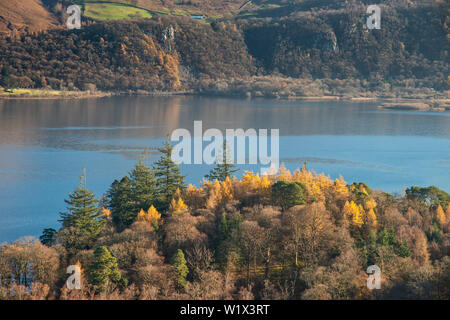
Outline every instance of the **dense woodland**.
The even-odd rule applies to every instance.
[[[308,95],[317,91],[325,95],[347,82],[363,91],[390,92],[396,87],[411,88],[427,88],[432,92],[449,90],[450,83],[448,79],[450,42],[448,5],[441,2],[426,4],[402,3],[382,6],[382,30],[367,30],[365,6],[359,5],[348,6],[327,4],[318,8],[309,6],[307,1],[297,1],[288,15],[252,15],[241,15],[208,21],[196,21],[187,17],[161,16],[135,21],[105,22],[87,21],[80,30],[67,31],[62,29],[23,33],[11,33],[0,38],[0,87],[51,88],[59,90],[97,90],[118,92],[157,91],[187,91],[199,93],[226,93],[234,90],[238,94],[257,86],[258,77],[265,77],[276,86],[297,79],[296,86],[292,91],[294,95]],[[313,87],[307,90],[303,84],[306,80]],[[286,79],[280,82],[272,79]],[[322,81],[319,85],[313,81]],[[273,91],[283,90],[277,87]]]
[[[75,32],[67,31],[56,31],[29,36],[22,35],[18,40],[8,38],[2,40],[2,84],[7,87],[44,87],[49,86],[55,89],[88,89],[92,87],[102,90],[176,90],[180,88],[180,58],[198,73],[208,72],[210,76],[224,76],[245,75],[249,72],[242,66],[248,58],[242,50],[233,48],[233,42],[243,41],[239,34],[223,29],[214,33],[210,28],[186,20],[183,30],[179,25],[164,24],[160,21],[154,21],[135,23],[97,23]],[[176,44],[174,38],[177,40],[182,56],[174,48]],[[227,65],[236,64],[235,68],[228,70]],[[184,73],[189,76],[190,70],[186,69]],[[225,50],[218,50],[219,46]],[[213,43],[215,48],[210,48]]]
[[[161,158],[151,166],[142,158],[127,176],[113,182],[104,195],[93,195],[82,176],[79,185],[65,201],[68,210],[60,213],[60,229],[44,229],[39,240],[29,237],[0,245],[0,299],[397,299],[450,299],[450,260],[449,255],[450,215],[450,195],[436,187],[409,187],[403,195],[393,195],[371,188],[362,182],[346,182],[343,177],[336,180],[309,170],[306,165],[292,173],[282,167],[277,174],[261,176],[245,171],[239,179],[233,166],[218,164],[198,186],[186,185],[179,167],[171,161],[171,145],[167,143],[160,148]],[[266,6],[271,2],[260,0],[253,3],[266,9],[205,21],[194,21],[188,17],[158,16],[145,20],[111,22],[85,21],[80,31],[59,29],[10,33],[0,37],[0,86],[7,88],[44,88],[114,92],[187,91],[197,93],[239,94],[249,92],[255,96],[353,94],[347,88],[387,94],[400,87],[413,91],[425,88],[430,95],[449,90],[449,14],[445,2],[393,1],[383,6],[382,30],[368,30],[362,1],[314,1],[310,0],[280,1],[283,6]],[[70,290],[66,284],[68,265],[78,265],[82,271],[82,290]],[[376,264],[381,269],[382,283],[380,290],[368,290],[366,267]],[[193,0],[180,4],[190,7],[214,7],[215,0],[204,2]],[[237,1],[226,1],[224,8],[238,8]],[[136,0],[136,5],[146,5],[146,0]]]
[[[126,177],[115,181],[100,200],[89,190],[82,175],[80,184],[66,200],[67,211],[60,213],[61,229],[45,229],[40,239],[26,238],[0,246],[0,298],[5,299],[450,299],[450,259],[448,255],[450,223],[450,195],[435,187],[410,187],[403,196],[394,196],[371,188],[364,183],[346,183],[342,177],[333,181],[327,176],[309,171],[306,165],[292,173],[282,167],[276,175],[261,176],[246,171],[239,180],[231,175],[237,171],[232,165],[219,163],[199,186],[186,186],[179,167],[170,160],[172,149],[168,141],[160,148],[161,158],[150,167],[146,165],[143,157]],[[66,267],[77,264],[82,270],[82,289],[70,291],[66,285]],[[380,267],[382,276],[381,289],[372,291],[366,288],[367,267],[374,264]]]

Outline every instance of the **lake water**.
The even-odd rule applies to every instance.
[[[65,209],[64,199],[77,186],[82,169],[86,167],[88,187],[100,197],[114,180],[128,174],[145,148],[159,146],[168,134],[177,128],[193,129],[194,120],[203,120],[203,130],[210,128],[224,129],[280,129],[280,162],[292,170],[307,162],[308,168],[335,178],[342,175],[347,182],[363,181],[373,188],[397,193],[412,185],[428,186],[432,184],[450,192],[450,113],[399,112],[378,110],[375,103],[325,102],[307,102],[223,99],[191,97],[115,97],[111,98],[79,100],[0,100],[0,241],[12,241],[24,235],[39,236],[44,227],[58,228],[59,212]],[[198,184],[211,167],[204,165],[181,166],[188,183]],[[149,164],[159,156],[150,149]],[[244,169],[259,170],[254,166],[241,166],[240,175]]]

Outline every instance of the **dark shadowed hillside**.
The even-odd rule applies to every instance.
[[[429,85],[439,89],[445,89],[448,72],[449,50],[449,37],[448,14],[443,6],[415,7],[401,7],[394,9],[383,5],[382,10],[382,30],[369,30],[366,25],[365,7],[356,7],[349,11],[345,10],[331,11],[316,14],[300,12],[288,18],[254,19],[243,22],[242,26],[249,51],[265,71],[269,73],[276,71],[291,77],[340,78],[384,79],[388,80],[401,78],[428,79]]]

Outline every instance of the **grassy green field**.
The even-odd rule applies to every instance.
[[[83,11],[83,15],[90,18],[98,20],[117,20],[145,18],[150,18],[157,15],[189,16],[194,15],[204,15],[204,12],[201,10],[190,8],[171,7],[171,9],[167,8],[161,8],[157,7],[153,8],[146,7],[142,7],[132,4],[127,1],[118,1],[84,0],[75,0],[75,3],[81,7]],[[215,14],[206,19],[198,20],[203,23],[209,23],[213,20],[223,17],[223,14]]]
[[[71,97],[78,97],[101,96],[105,94],[101,92],[96,92],[92,93],[84,91],[75,91],[44,89],[30,89],[18,88],[6,89],[0,88],[0,98],[48,98]]]
[[[114,3],[92,3],[86,2],[85,5],[84,15],[91,18],[99,20],[120,20],[124,19],[147,18],[153,17],[149,11],[124,4]]]
[[[44,96],[42,95],[48,96],[57,95],[61,95],[61,91],[57,90],[53,90],[35,89],[25,89],[18,88],[14,89],[8,89],[0,92],[1,95],[6,96],[25,96],[23,95],[30,96]]]

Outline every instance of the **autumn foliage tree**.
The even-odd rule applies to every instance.
[[[161,218],[161,214],[157,211],[155,207],[153,205],[147,210],[149,211],[144,211],[142,208],[137,217],[137,221],[143,221],[148,223],[153,226],[156,230],[158,230],[162,222]]]
[[[227,177],[222,181],[202,181],[198,186],[190,185],[184,191],[181,180],[170,176],[180,174],[169,161],[170,148],[166,145],[162,160],[152,169],[139,162],[129,176],[113,183],[107,197],[98,206],[94,196],[81,186],[68,200],[71,205],[60,232],[47,228],[41,239],[44,244],[30,240],[0,246],[0,288],[0,298],[33,299],[55,297],[63,299],[229,299],[238,298],[265,299],[370,299],[413,298],[448,299],[448,217],[450,208],[445,192],[434,187],[409,189],[404,196],[395,197],[360,182],[349,184],[341,177],[335,180],[304,167],[292,173],[282,166],[279,172],[261,175],[245,171],[241,178]],[[86,267],[88,283],[80,291],[70,292],[60,285],[65,280],[59,267],[60,261],[79,262]],[[383,274],[382,290],[376,292],[366,289],[367,269],[371,265],[379,266]],[[157,211],[158,197],[163,192],[162,185],[171,185],[170,200],[165,211]],[[106,223],[102,231],[92,238],[88,221]]]

